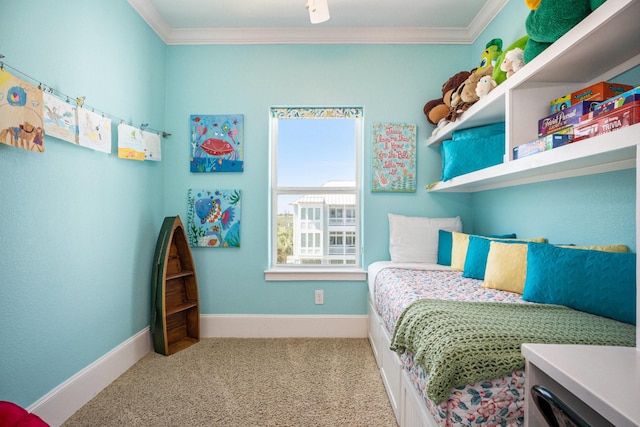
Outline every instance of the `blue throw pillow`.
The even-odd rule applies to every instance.
[[[451,264],[452,242],[452,232],[445,230],[439,230],[438,251],[438,258],[437,263],[441,265],[450,266]]]
[[[523,296],[524,300],[532,302],[564,305],[578,310],[636,325],[636,254],[629,252],[608,252],[593,250],[563,248],[548,244],[529,243],[527,254],[527,272]]]
[[[447,181],[454,177],[502,163],[505,151],[505,142],[504,123],[491,125],[454,132],[451,140],[443,141],[440,149],[442,157],[442,181]]]
[[[516,234],[507,234],[505,235],[489,235],[485,236],[477,235],[473,235],[469,236],[469,243],[465,260],[462,276],[465,277],[484,280],[486,267],[490,246],[491,239],[506,239],[508,240],[497,240],[497,241],[509,243],[522,243],[522,241],[509,241],[508,239],[516,239]]]

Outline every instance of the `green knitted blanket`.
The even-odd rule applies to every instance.
[[[454,387],[501,377],[517,369],[524,369],[524,359],[520,352],[522,343],[578,344],[624,346],[635,347],[635,326],[557,305],[531,304],[513,304],[494,302],[469,302],[423,299],[414,302],[403,311],[396,324],[390,349],[400,354],[407,350],[413,351],[415,363],[421,364],[428,376],[426,391],[428,396],[434,403],[440,403],[448,397]]]

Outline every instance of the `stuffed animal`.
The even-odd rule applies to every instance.
[[[594,10],[598,7],[603,4],[605,0],[525,0],[525,2],[531,10],[526,20],[525,26],[529,37],[529,39],[524,50],[524,60],[526,64],[537,56],[549,46],[581,21]]]
[[[459,85],[465,81],[471,73],[467,71],[460,71],[448,79],[442,86],[442,97],[440,98],[428,101],[423,108],[424,113],[427,119],[430,124],[437,125],[440,121],[449,115],[451,102],[451,95],[453,91],[457,89]]]
[[[486,68],[481,72],[476,72],[471,74],[464,84],[464,86],[460,92],[460,98],[463,103],[473,104],[479,100],[476,90],[477,85],[481,78],[485,76],[492,76],[493,72],[493,66],[489,66],[491,67]]]
[[[476,69],[475,73],[484,73],[488,67],[494,67],[497,59],[502,53],[502,39],[496,38],[488,42],[481,56],[480,60],[479,65]]]
[[[476,86],[475,90],[477,95],[480,100],[498,85],[491,76],[486,75],[486,76],[481,77]]]
[[[465,111],[472,105],[480,99],[476,92],[477,85],[481,78],[485,76],[492,76],[493,72],[493,67],[491,66],[480,72],[472,72],[469,76],[457,89],[451,96],[451,105],[449,114],[446,118],[453,122],[457,119],[458,115]]]
[[[515,48],[505,54],[504,60],[501,65],[501,70],[506,73],[506,78],[510,77],[518,71],[524,66],[524,58],[523,60],[524,51],[520,48]]]
[[[498,85],[505,81],[507,77],[506,72],[502,70],[502,64],[504,61],[507,54],[514,49],[518,48],[524,51],[526,44],[530,36],[526,35],[519,39],[514,42],[503,51],[496,61],[493,74],[493,78]]]

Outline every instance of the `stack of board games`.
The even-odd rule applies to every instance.
[[[580,123],[574,127],[574,139],[576,141],[595,136],[614,131],[640,122],[640,86],[612,98],[595,106],[592,112],[582,117]]]
[[[567,144],[593,135],[593,123],[589,130],[583,130],[578,137],[576,133],[576,127],[586,127],[587,121],[604,114],[613,111],[614,100],[636,89],[629,85],[609,82],[600,82],[566,95],[551,102],[550,115],[538,120],[538,138],[525,144],[513,148],[513,160],[562,146]],[[636,114],[640,114],[640,107],[638,113],[634,111],[623,113],[620,122],[633,121]],[[600,134],[604,128],[613,130],[615,125],[607,122],[603,128],[600,124]],[[625,105],[635,101],[626,100]],[[598,107],[598,112],[593,111]],[[608,107],[602,107],[605,103]],[[620,123],[619,127],[624,125]],[[628,108],[633,109],[630,105]]]

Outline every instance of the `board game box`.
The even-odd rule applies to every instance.
[[[542,137],[530,142],[518,146],[513,149],[513,156],[514,160],[562,146],[570,143],[573,139],[573,135],[563,134],[551,134]]]
[[[581,101],[542,119],[538,120],[538,135],[543,136],[554,132],[558,130],[577,123],[580,121],[580,117],[590,112],[591,110],[597,103],[596,101]]]
[[[640,86],[635,88],[616,96],[594,106],[592,116],[596,117],[600,115],[605,114],[623,106],[631,104],[635,102],[640,101]]]
[[[626,91],[631,90],[633,86],[611,82],[600,82],[563,96],[552,101],[551,102],[550,113],[553,114],[578,102],[585,101],[594,101],[601,102],[613,97]]]
[[[640,122],[640,100],[626,106],[615,109],[608,113],[598,116],[574,126],[574,141],[576,141],[614,131]]]

